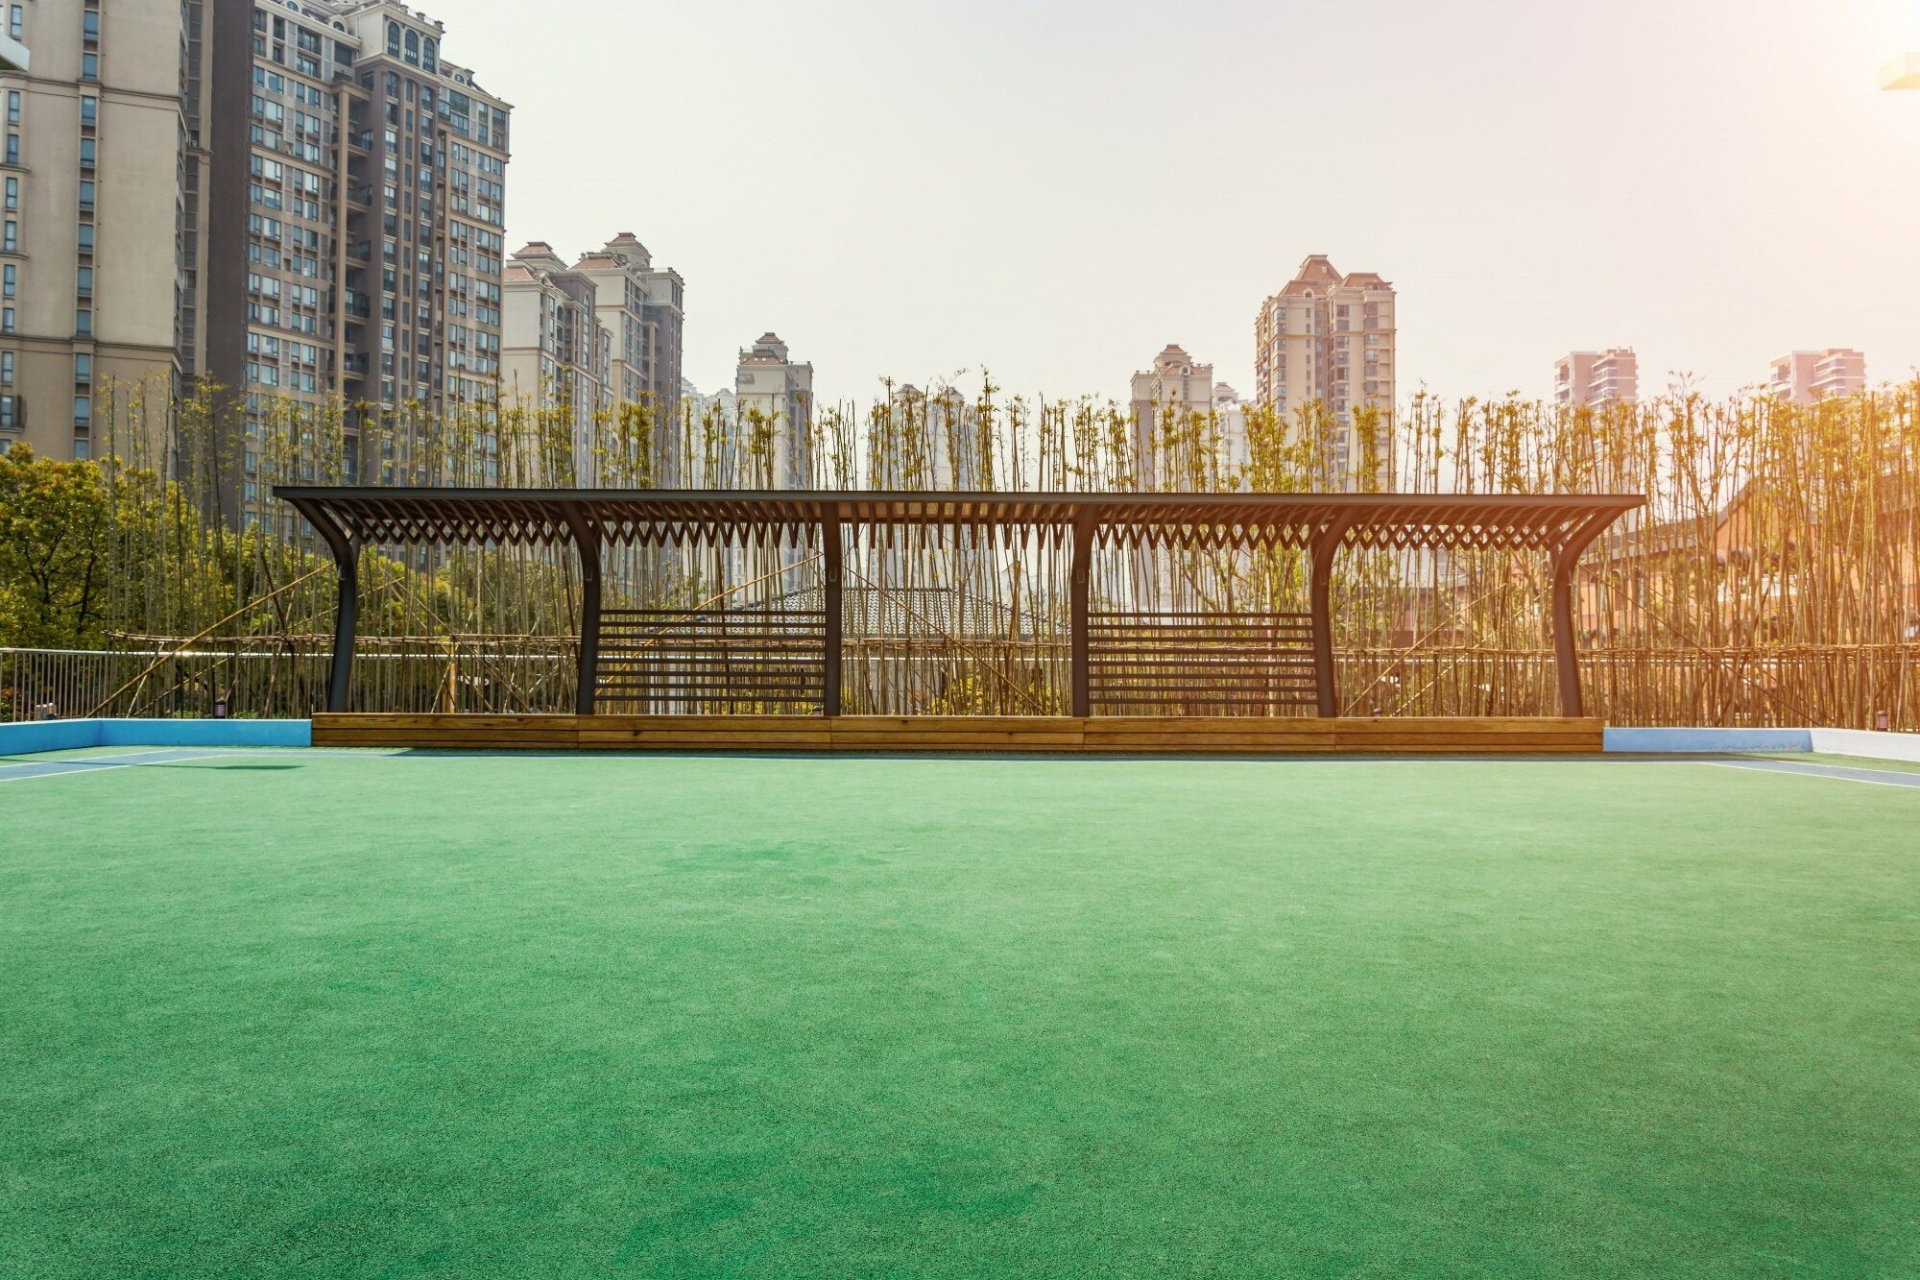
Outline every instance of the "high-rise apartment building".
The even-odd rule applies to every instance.
[[[986,460],[981,457],[976,415],[961,391],[947,384],[923,390],[908,382],[890,387],[885,424],[872,422],[866,437],[868,487],[886,490],[977,490],[985,487]]]
[[[1173,482],[1163,456],[1163,441],[1170,419],[1176,423],[1183,414],[1193,409],[1203,414],[1211,408],[1214,384],[1213,365],[1196,363],[1182,347],[1171,343],[1156,356],[1148,369],[1135,372],[1130,382],[1130,403],[1139,489],[1156,490]]]
[[[254,2],[248,206],[249,408],[279,393],[373,407],[353,424],[402,421],[376,451],[349,437],[349,477],[418,483],[429,479],[423,426],[459,404],[491,405],[500,372],[504,253],[504,183],[510,106],[481,89],[472,72],[442,57],[443,25],[393,0]],[[497,480],[497,459],[481,458],[459,476],[472,484]]]
[[[1391,284],[1373,272],[1340,274],[1323,254],[1307,257],[1295,278],[1264,303],[1257,318],[1255,361],[1258,399],[1292,422],[1301,410],[1317,402],[1325,405],[1333,418],[1332,473],[1326,480],[1336,488],[1355,488],[1366,467],[1390,482],[1396,377],[1396,296]],[[1352,434],[1357,410],[1376,411],[1375,459],[1362,457]]]
[[[8,114],[7,239],[0,243],[14,331],[0,334],[0,379],[13,370],[0,411],[0,441],[28,436],[55,455],[90,452],[102,435],[95,408],[106,395],[124,402],[137,384],[178,389],[195,377],[224,389],[221,420],[246,447],[224,440],[221,456],[240,464],[229,513],[259,501],[261,419],[277,406],[347,404],[346,477],[425,480],[423,422],[461,400],[490,404],[499,376],[507,104],[481,90],[470,72],[441,57],[442,24],[391,0],[82,0],[2,6],[36,47],[30,74],[0,70]],[[361,428],[379,419],[408,421],[376,451],[362,446]],[[483,483],[494,474],[479,466],[460,478]]]
[[[1631,348],[1614,348],[1599,352],[1572,352],[1555,363],[1555,399],[1558,404],[1573,406],[1599,406],[1611,403],[1634,403],[1638,397],[1637,357]]]
[[[0,97],[4,97],[4,216],[0,223],[0,450],[22,439],[52,458],[89,457],[105,428],[99,387],[111,382],[123,407],[139,397],[162,403],[188,375],[223,372],[208,368],[208,329],[214,322],[234,323],[209,303],[208,204],[213,120],[223,93],[209,75],[216,20],[244,22],[244,0],[75,0],[71,3],[16,3],[0,4],[8,47],[0,52]]]
[[[1247,427],[1246,406],[1236,390],[1228,383],[1220,382],[1214,385],[1213,402],[1214,418],[1222,452],[1225,472],[1245,483],[1251,460],[1250,440]]]
[[[769,331],[749,348],[740,350],[735,385],[735,407],[741,433],[748,445],[754,473],[745,488],[802,489],[812,486],[811,428],[813,403],[813,366],[792,360],[786,343]]]
[[[614,339],[610,389],[615,401],[647,405],[663,423],[676,415],[683,378],[684,281],[672,268],[654,268],[649,251],[631,232],[624,232],[577,260],[573,269],[593,281],[597,294],[600,320]],[[654,461],[658,484],[680,485],[684,460],[675,455],[678,433],[663,430],[655,434],[662,454]]]
[[[542,418],[558,413],[570,423],[573,484],[597,488],[602,484],[601,427],[614,406],[610,388],[613,339],[600,320],[594,283],[584,274],[570,269],[546,242],[532,242],[513,255],[506,267],[503,280],[502,395],[507,402],[530,409]]]
[[[1138,485],[1144,489],[1223,487],[1245,464],[1248,446],[1244,408],[1236,392],[1225,383],[1215,383],[1213,365],[1197,363],[1181,346],[1170,344],[1157,355],[1149,368],[1135,373],[1130,383],[1130,403],[1135,434],[1134,446],[1139,464]],[[1189,430],[1188,424],[1203,420],[1210,425],[1211,439]],[[1194,445],[1209,451],[1209,458],[1193,454]]]
[[[1824,398],[1857,394],[1866,391],[1867,385],[1864,354],[1854,349],[1832,348],[1818,351],[1797,351],[1776,359],[1772,363],[1768,392],[1776,398],[1799,404],[1809,404]]]
[[[711,394],[703,394],[690,379],[682,379],[677,412],[689,425],[689,450],[680,478],[680,486],[695,489],[739,487],[736,476],[738,415],[734,390],[729,386]]]

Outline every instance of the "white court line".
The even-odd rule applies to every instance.
[[[63,761],[14,761],[0,767],[17,771],[9,776],[0,776],[0,784],[83,773],[97,773],[132,767],[142,767],[147,757],[161,756],[166,758],[152,763],[192,762],[196,760],[218,758],[233,754],[219,749],[161,748],[115,755]]]
[[[1693,762],[1706,766],[1811,778],[1851,782],[1910,790],[1920,789],[1920,775],[1896,770],[1879,770],[1845,766],[1823,766],[1807,762],[1717,761]],[[1866,774],[1879,775],[1874,777],[1862,776]]]
[[[61,764],[84,765],[90,764],[101,765],[157,754],[168,754],[193,748],[175,747],[142,749],[70,760],[38,760],[35,755],[8,758],[0,762],[0,769],[25,767],[36,765],[54,765]],[[205,748],[205,750],[219,750],[219,748]]]

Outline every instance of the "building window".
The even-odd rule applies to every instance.
[[[13,3],[8,6],[8,29],[10,37],[17,41],[24,40],[24,5],[20,3]]]
[[[20,135],[16,132],[9,132],[6,139],[5,150],[5,164],[17,166],[20,162]]]
[[[10,126],[19,124],[21,119],[21,112],[22,96],[20,90],[8,90],[6,94],[6,108],[7,122]]]
[[[75,314],[75,336],[87,337],[92,335],[92,311],[87,308],[78,308]]]
[[[97,53],[88,52],[83,54],[81,76],[82,81],[97,81],[99,77],[99,57]]]
[[[16,313],[15,308],[8,306],[0,309],[0,333],[10,334],[16,331]]]
[[[81,224],[78,229],[78,247],[81,253],[93,253],[95,244],[95,227],[91,224]]]
[[[87,298],[92,296],[94,289],[94,268],[90,266],[82,266],[78,268],[77,281],[77,292],[80,297]]]
[[[0,395],[0,428],[16,428],[23,425],[22,419],[24,415],[20,411],[19,398],[12,394]],[[0,442],[1,446],[7,442]]]
[[[77,353],[74,358],[74,378],[77,385],[90,385],[92,375],[91,370],[91,355],[87,353]]]
[[[14,382],[15,362],[15,354],[10,351],[0,353],[0,385],[12,386]]]
[[[90,426],[91,420],[91,399],[89,394],[76,394],[74,398],[74,415],[73,420],[76,428],[82,428]]]
[[[79,201],[79,206],[82,211],[89,212],[95,210],[96,198],[96,185],[94,180],[88,179],[80,182]]]
[[[83,35],[86,40],[97,41],[100,36],[100,14],[98,9],[88,8],[83,15]]]
[[[8,219],[4,224],[4,229],[0,233],[0,251],[9,252],[18,252],[18,224],[16,220]]]
[[[75,437],[73,444],[73,460],[78,461],[86,461],[90,459],[90,440],[85,437]]]
[[[98,122],[98,97],[84,96],[80,100],[80,118],[83,126],[95,126]]]
[[[84,138],[80,140],[80,161],[83,168],[91,168],[95,167],[97,155],[96,139]]]
[[[3,271],[0,271],[0,296],[10,299],[17,297],[17,264],[10,263],[5,265]]]
[[[388,56],[399,57],[401,52],[401,29],[397,23],[388,21],[386,31]]]

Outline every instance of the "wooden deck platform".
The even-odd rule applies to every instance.
[[[1123,754],[1582,754],[1602,751],[1603,723],[1594,719],[1392,718],[942,717],[447,715],[340,713],[314,716],[311,739],[315,747],[590,750],[897,752],[1032,752]]]

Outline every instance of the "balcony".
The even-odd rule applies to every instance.
[[[30,69],[30,51],[26,45],[0,32],[0,71],[27,73]]]

